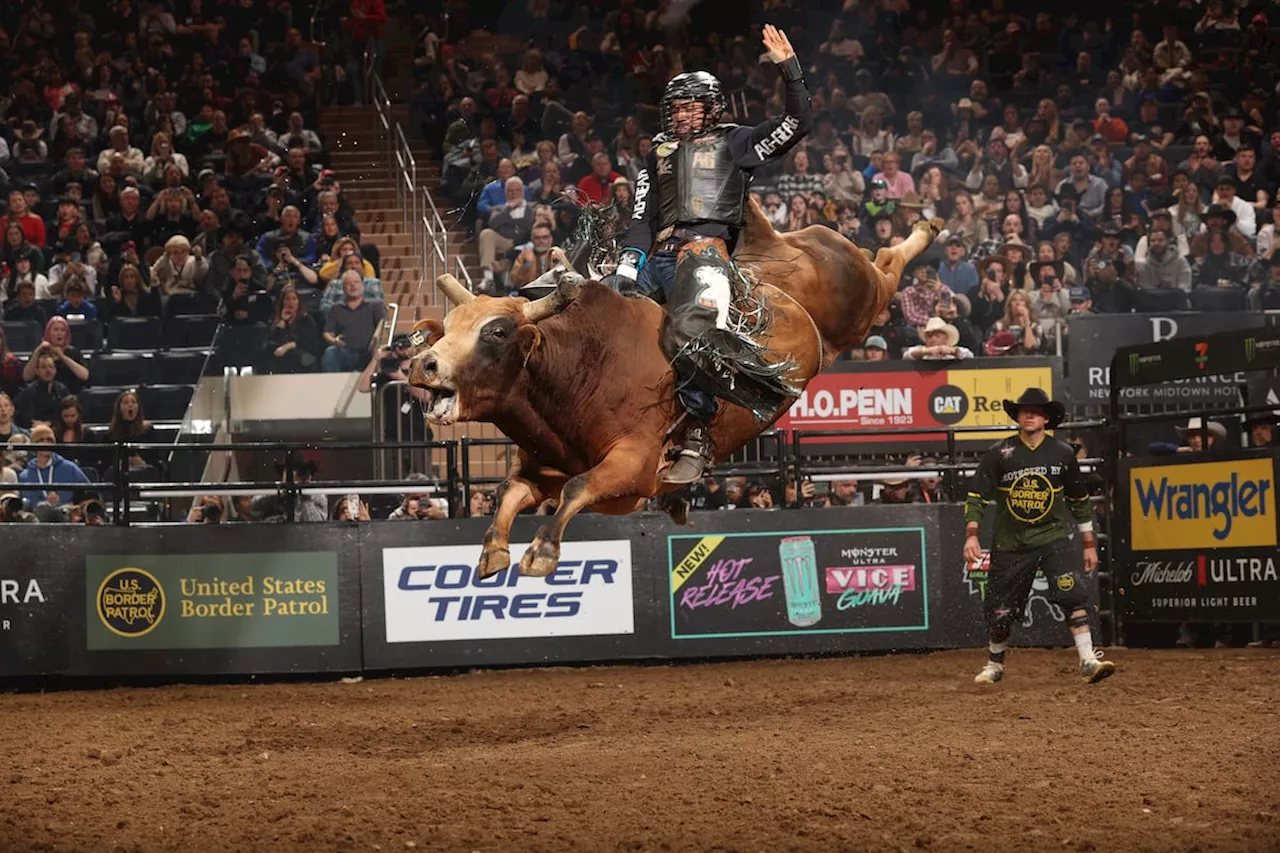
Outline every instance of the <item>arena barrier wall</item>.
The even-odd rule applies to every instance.
[[[1280,611],[1280,580],[1277,575],[1277,544],[1280,540],[1280,514],[1276,507],[1277,456],[1275,447],[1204,454],[1126,458],[1120,462],[1117,487],[1118,551],[1116,580],[1127,619],[1148,621],[1227,622],[1272,621]]]
[[[486,519],[406,523],[104,528],[30,525],[0,525],[0,675],[181,676],[326,673],[653,659],[703,658],[970,647],[984,643],[981,609],[984,569],[962,563],[963,509],[956,505],[907,505],[783,511],[695,513],[692,526],[676,527],[665,515],[582,516],[573,521],[558,571],[546,579],[522,577],[509,570],[482,581],[474,576]],[[1037,594],[1014,640],[1023,645],[1064,645],[1068,637],[1061,613]],[[542,519],[522,516],[514,526],[512,556],[516,561]]]

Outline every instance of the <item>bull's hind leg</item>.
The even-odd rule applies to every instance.
[[[896,287],[907,264],[913,259],[925,251],[936,238],[940,232],[942,225],[940,220],[922,221],[915,225],[910,236],[896,246],[883,248],[878,251],[874,261],[877,269]]]
[[[656,463],[656,447],[618,446],[597,466],[568,480],[563,488],[557,512],[540,529],[520,561],[519,570],[522,575],[547,576],[554,572],[558,565],[563,534],[568,523],[578,512],[596,504],[615,501],[623,498],[651,496],[657,492]]]

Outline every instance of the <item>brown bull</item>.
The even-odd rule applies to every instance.
[[[539,530],[519,566],[521,574],[545,576],[556,570],[564,528],[573,516],[588,507],[607,514],[625,514],[642,507],[648,499],[679,487],[662,485],[671,430],[678,416],[673,373],[659,344],[664,308],[647,299],[628,297],[559,269],[557,290],[541,299],[475,297],[447,274],[438,283],[455,306],[443,321],[420,321],[430,347],[414,357],[408,381],[433,393],[428,419],[435,422],[480,421],[493,423],[520,448],[516,463],[498,492],[496,516],[485,536],[478,571],[482,577],[509,567],[509,529],[519,512],[558,496],[558,510]],[[902,245],[881,250],[873,260],[837,232],[822,226],[779,235],[753,202],[734,257],[763,283],[772,322],[758,343],[792,362],[789,381],[800,389],[842,351],[863,341],[877,313],[889,305],[905,265],[928,246],[938,227],[922,222]],[[712,427],[718,461],[723,461],[784,413],[789,403],[763,424],[745,409],[723,403]]]

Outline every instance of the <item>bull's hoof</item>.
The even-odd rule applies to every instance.
[[[479,578],[488,577],[508,568],[511,564],[510,553],[507,548],[487,547],[483,550],[478,562],[476,572]]]
[[[519,566],[519,573],[524,576],[545,577],[555,572],[558,566],[560,547],[554,543],[544,540],[539,537],[533,541],[522,557]]]

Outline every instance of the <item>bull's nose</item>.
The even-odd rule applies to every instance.
[[[414,359],[409,379],[411,384],[424,385],[434,378],[439,363],[435,354],[428,350]]]

